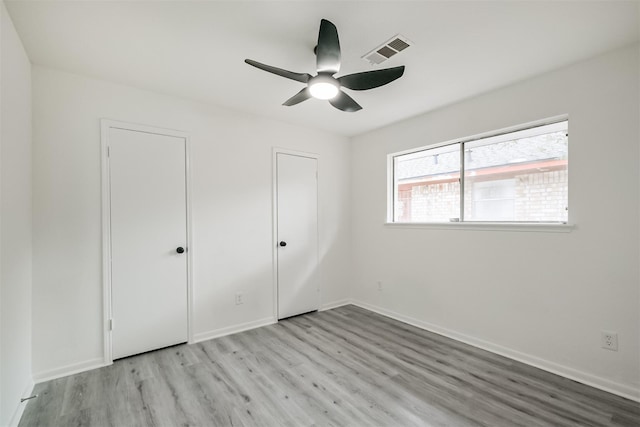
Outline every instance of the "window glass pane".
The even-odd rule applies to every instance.
[[[567,121],[464,143],[465,166],[464,187],[464,221],[566,222],[568,217],[568,175],[567,171],[568,155]]]
[[[394,222],[437,222],[457,220],[460,214],[460,144],[455,144],[447,146],[394,157]]]

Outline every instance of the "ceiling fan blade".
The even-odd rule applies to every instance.
[[[340,68],[340,59],[341,55],[338,34],[336,26],[328,20],[322,19],[321,21],[316,51],[317,61],[317,72],[334,74],[338,72]]]
[[[357,73],[344,76],[337,78],[338,82],[343,86],[349,89],[356,90],[364,90],[371,89],[385,85],[397,79],[403,75],[405,67],[403,65],[398,67]]]
[[[309,92],[308,88],[304,88],[299,92],[295,95],[293,96],[283,103],[284,106],[292,106],[302,102],[310,98],[311,96],[310,92]]]
[[[348,112],[353,112],[363,109],[355,100],[353,100],[350,96],[340,90],[338,94],[335,98],[329,99],[330,104],[336,108],[343,111]]]
[[[311,75],[304,73],[298,73],[267,65],[258,62],[250,59],[245,59],[245,63],[246,63],[255,67],[274,74],[290,79],[304,83],[307,83],[311,77]]]

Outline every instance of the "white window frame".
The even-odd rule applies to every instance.
[[[387,154],[387,208],[385,226],[392,228],[425,229],[470,230],[522,231],[527,232],[570,232],[575,228],[575,224],[571,221],[571,210],[568,211],[568,218],[566,222],[493,222],[485,221],[479,222],[473,221],[451,222],[394,222],[394,211],[395,196],[394,167],[394,161],[395,157],[433,149],[445,146],[459,144],[462,151],[465,143],[481,139],[490,139],[494,142],[498,142],[507,135],[520,131],[524,131],[545,125],[549,125],[569,120],[568,115],[560,115],[536,121],[448,141]],[[461,173],[461,194],[464,194],[464,178]],[[461,195],[461,210],[464,209],[464,201]],[[509,135],[508,139],[513,139]]]

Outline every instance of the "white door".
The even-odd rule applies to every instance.
[[[187,267],[186,178],[186,138],[113,128],[108,129],[108,156],[110,191],[111,290],[113,327],[112,334],[112,355],[115,359],[188,341]]]
[[[319,309],[319,290],[317,273],[318,265],[317,191],[317,159],[303,156],[277,153],[276,158],[277,254],[278,319],[281,319]]]

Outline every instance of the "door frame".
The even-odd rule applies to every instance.
[[[101,126],[101,170],[102,216],[102,267],[103,305],[103,351],[104,365],[109,365],[113,363],[112,348],[112,330],[111,326],[112,312],[111,243],[111,215],[110,178],[108,148],[110,129],[117,129],[161,135],[181,138],[185,138],[185,181],[186,203],[186,222],[187,288],[187,331],[188,343],[193,343],[193,304],[192,263],[193,257],[190,185],[190,137],[188,133],[180,131],[107,119],[102,118],[100,122]]]
[[[273,301],[273,318],[278,323],[278,224],[278,214],[277,155],[284,154],[315,159],[317,163],[317,174],[316,187],[317,207],[316,211],[317,229],[317,246],[316,250],[318,267],[320,260],[320,196],[320,155],[316,153],[305,152],[278,147],[272,147],[272,241]],[[318,284],[320,291],[318,294],[318,308],[320,306],[322,290],[320,278],[318,276]]]

